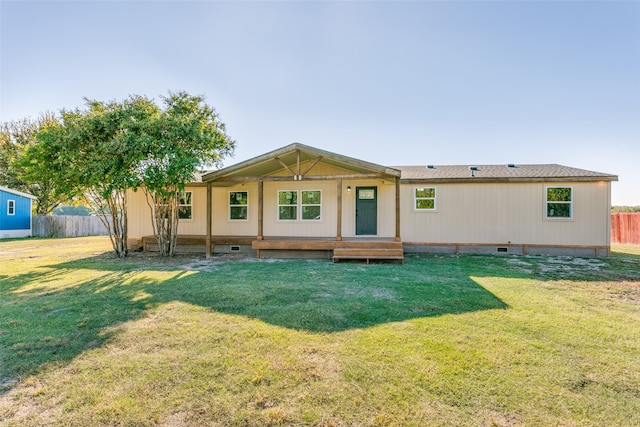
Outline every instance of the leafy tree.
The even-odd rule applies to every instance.
[[[162,255],[174,255],[178,232],[179,206],[180,195],[188,182],[192,181],[196,172],[204,165],[218,165],[223,157],[231,153],[235,143],[226,135],[224,126],[214,109],[206,104],[203,97],[190,95],[185,92],[178,92],[162,98],[163,104],[158,116],[150,119],[147,128],[147,137],[141,139],[139,147],[144,151],[145,155],[138,168],[143,190],[152,212],[152,224]]]
[[[54,124],[58,120],[53,113],[44,113],[35,121],[28,119],[3,123],[0,128],[0,184],[21,191],[31,194],[37,198],[34,204],[34,214],[39,215],[48,215],[61,203],[69,200],[57,190],[53,180],[47,170],[46,165],[34,165],[30,168],[26,168],[23,158],[26,151],[37,143],[35,135],[42,128]]]
[[[87,206],[92,207],[107,229],[116,255],[122,257],[128,255],[127,242],[128,234],[126,196],[127,188],[136,188],[141,184],[135,170],[144,153],[138,149],[139,143],[145,140],[144,126],[148,118],[157,112],[155,105],[145,98],[133,96],[122,102],[100,102],[86,99],[86,110],[61,111],[61,120],[44,127],[36,134],[39,143],[27,151],[28,168],[34,168],[33,174],[39,173],[38,165],[46,165],[47,172],[53,177],[59,191],[71,198],[81,198]]]
[[[178,231],[179,197],[185,186],[203,165],[215,165],[234,149],[234,142],[229,139],[215,111],[200,97],[178,92],[162,98],[161,108],[146,97],[131,96],[123,102],[102,102],[86,99],[86,108],[61,112],[60,120],[48,122],[35,132],[36,142],[23,155],[23,164],[27,175],[34,179],[51,179],[59,193],[71,199],[81,199],[86,206],[91,206],[107,228],[116,254],[121,257],[127,255],[127,191],[141,188],[151,209],[154,232],[163,255],[174,255]]]

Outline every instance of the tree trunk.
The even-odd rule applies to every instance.
[[[95,191],[90,194],[92,200],[87,200],[89,205],[97,204],[97,209],[94,210],[96,214],[107,230],[116,256],[120,257],[124,257],[128,256],[128,248],[127,244],[128,232],[128,222],[126,200],[126,196],[124,191],[113,191],[106,201],[101,199],[99,194]],[[109,220],[109,213],[111,217]]]
[[[158,194],[158,192],[150,192],[144,189],[147,202],[151,209],[153,230],[162,256],[171,256],[175,255],[175,248],[177,244],[178,214],[178,205],[179,193],[175,187],[165,191],[165,194]]]

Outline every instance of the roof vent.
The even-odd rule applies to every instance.
[[[427,165],[427,168],[430,169],[435,169],[435,166],[433,165]]]
[[[506,165],[508,166],[506,167],[512,168],[516,168],[516,164],[511,163]]]
[[[470,177],[476,177],[475,172],[479,170],[477,166],[469,166],[469,171],[470,169],[471,173]]]

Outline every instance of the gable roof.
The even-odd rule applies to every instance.
[[[1,186],[0,187],[0,191],[2,191],[16,195],[34,200],[38,198],[30,194],[11,189],[7,187]]]
[[[297,165],[306,162],[320,162],[353,172],[361,177],[376,177],[387,179],[401,178],[401,183],[410,183],[521,182],[581,182],[618,181],[618,176],[611,174],[587,170],[555,164],[449,165],[412,166],[397,166],[389,167],[334,153],[298,143],[294,143],[244,161],[215,171],[205,172],[193,181],[202,185],[208,182],[223,186],[232,185],[239,182],[254,181],[286,169],[291,175],[282,179],[305,179],[304,176],[309,169],[304,170]],[[347,179],[352,175],[344,175],[339,177]],[[472,176],[471,167],[475,169]],[[314,179],[310,175],[307,179]]]
[[[477,165],[469,166],[465,165],[401,166],[395,166],[402,172],[401,183],[438,182],[539,182],[543,181],[572,182],[617,181],[619,177],[615,175],[570,167],[556,164],[519,164],[515,165]],[[476,167],[472,178],[471,167]]]
[[[294,143],[281,148],[219,170],[207,173],[202,176],[202,182],[212,181],[221,183],[240,180],[243,178],[267,176],[283,169],[283,164],[300,175],[304,175],[305,171],[296,170],[298,162],[313,161],[320,161],[329,165],[349,170],[362,175],[374,174],[389,178],[400,177],[401,173],[399,170],[323,150],[298,143]]]

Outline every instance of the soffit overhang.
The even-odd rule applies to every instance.
[[[264,180],[283,181],[335,179],[379,178],[385,180],[394,180],[402,175],[399,170],[323,150],[297,143],[295,143],[219,170],[207,173],[202,176],[202,181],[217,186],[234,185],[238,183]],[[347,171],[339,175],[320,176],[308,174],[318,162]],[[287,171],[287,176],[273,176],[281,171]]]

